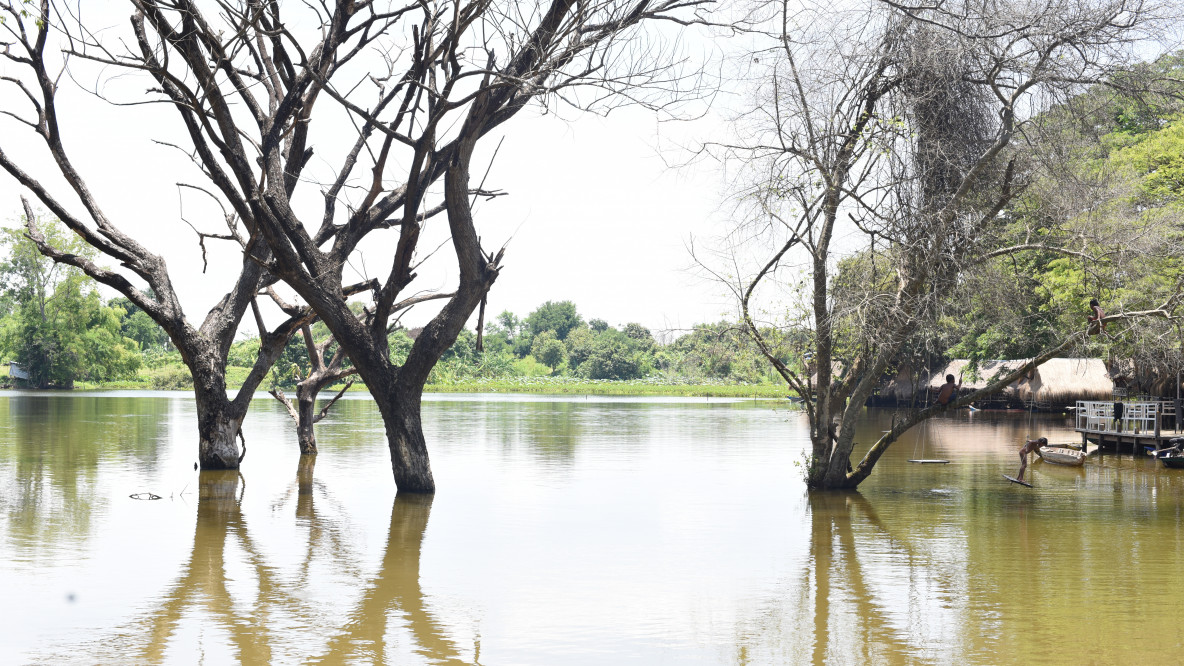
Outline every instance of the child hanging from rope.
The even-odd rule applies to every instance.
[[[1025,445],[1020,449],[1019,453],[1021,464],[1016,478],[1022,482],[1024,477],[1024,473],[1028,463],[1028,455],[1033,452],[1037,451],[1041,446],[1047,446],[1048,440],[1044,436],[1034,440],[1030,439],[1026,441]]]

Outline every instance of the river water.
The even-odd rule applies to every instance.
[[[422,410],[438,488],[435,498],[396,496],[378,410],[368,398],[343,399],[319,426],[320,455],[313,470],[300,469],[293,425],[276,402],[261,395],[244,425],[248,450],[241,473],[196,473],[195,405],[187,393],[0,393],[0,663],[730,664],[1177,663],[1184,640],[1179,603],[1184,587],[1174,574],[1183,555],[1184,475],[1132,456],[1094,456],[1079,470],[1036,462],[1029,468],[1034,490],[1003,481],[1017,466],[1016,449],[1031,432],[1062,442],[1076,439],[1066,418],[963,411],[937,420],[893,446],[858,493],[808,494],[799,468],[807,442],[804,417],[780,402],[455,395],[428,397]],[[857,441],[869,442],[891,422],[889,411],[869,413]],[[949,465],[910,465],[913,457],[950,459]],[[132,500],[134,493],[155,493],[161,500]]]

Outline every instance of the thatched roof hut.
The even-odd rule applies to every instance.
[[[968,368],[970,361],[963,359],[954,359],[931,376],[927,384],[930,389],[935,393],[945,384],[947,375],[953,375],[956,381],[961,376],[963,394],[984,388],[1000,375],[1013,371],[1025,362],[1024,360],[995,360],[980,362],[973,377],[969,376]],[[1019,382],[1014,382],[996,395],[996,399],[1004,402],[1015,401],[1019,399],[1017,393]]]
[[[985,387],[999,372],[1004,372],[1017,367],[1023,361],[991,361],[980,363],[974,378],[963,376],[970,361],[963,359],[957,359],[937,368],[915,368],[906,364],[899,366],[895,374],[885,377],[878,390],[878,398],[886,404],[906,405],[912,402],[915,394],[919,405],[923,405],[932,400],[945,382],[945,375],[952,374],[956,379],[962,375],[963,382],[962,394]],[[1014,386],[1009,391],[1011,399],[1016,400]]]
[[[1112,399],[1114,385],[1104,360],[1091,358],[1053,358],[1037,368],[1030,379],[1019,386],[1018,393],[1021,400],[1060,406],[1072,405],[1078,400],[1094,400],[1103,401]]]
[[[1026,403],[1034,401],[1042,408],[1072,405],[1078,400],[1107,400],[1111,398],[1114,386],[1104,360],[1091,358],[1054,358],[1043,363],[1027,376],[1014,382],[997,395],[999,400],[1015,403]],[[976,378],[963,377],[963,393],[983,388],[1000,375],[1010,372],[1024,364],[1028,359],[990,361],[979,363]],[[945,383],[945,376],[951,374],[957,378],[969,366],[969,361],[957,358],[929,378],[928,387],[935,392]]]
[[[982,401],[989,407],[993,402],[997,407],[1007,405],[1018,407],[1034,401],[1037,407],[1044,409],[1073,405],[1077,400],[1111,400],[1115,386],[1104,360],[1091,358],[1056,358],[1047,361],[1023,378],[1017,380],[995,395]],[[917,397],[920,405],[934,399],[949,374],[962,379],[962,395],[984,388],[998,377],[1019,368],[1029,359],[985,361],[979,363],[973,378],[968,370],[970,363],[967,359],[956,359],[939,368],[931,369],[927,378],[923,368],[917,376],[909,367],[901,367],[895,375],[885,380],[879,391],[879,396],[889,403],[906,404],[912,400],[914,391],[922,392]],[[926,387],[929,391],[928,398],[924,394]]]
[[[913,398],[914,394],[924,389],[927,378],[922,370],[919,374],[913,367],[902,365],[895,374],[889,377],[882,382],[878,390],[879,397],[897,404],[908,404]]]
[[[840,361],[832,360],[831,365],[831,371],[832,381],[836,381],[841,378],[846,369],[846,365]],[[816,389],[818,382],[818,373],[815,364],[811,363],[809,366],[810,372],[810,382]]]

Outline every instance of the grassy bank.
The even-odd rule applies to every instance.
[[[769,398],[784,398],[787,392],[785,387],[772,384],[693,384],[670,382],[659,380],[633,380],[625,381],[593,380],[565,377],[525,377],[501,379],[475,379],[442,384],[431,384],[426,387],[427,392],[450,393],[529,393],[559,395],[662,396]]]
[[[521,377],[496,379],[474,379],[427,385],[425,391],[433,393],[525,393],[559,395],[654,396],[759,398],[776,399],[784,398],[787,393],[786,387],[774,384],[723,384],[691,383],[654,379],[621,381],[591,380],[568,377]],[[145,379],[103,383],[78,382],[75,388],[81,390],[111,389],[144,390],[164,388]],[[229,388],[233,390],[239,387],[243,378],[234,381],[236,373],[231,371],[228,375]],[[360,382],[355,382],[350,392],[367,390]],[[326,388],[322,394],[328,397],[341,387]],[[187,386],[168,386],[173,389],[186,390]]]

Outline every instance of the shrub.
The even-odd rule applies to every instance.
[[[176,390],[191,389],[193,385],[192,377],[188,368],[180,364],[171,364],[154,369],[148,374],[149,384],[153,389],[164,390]]]

